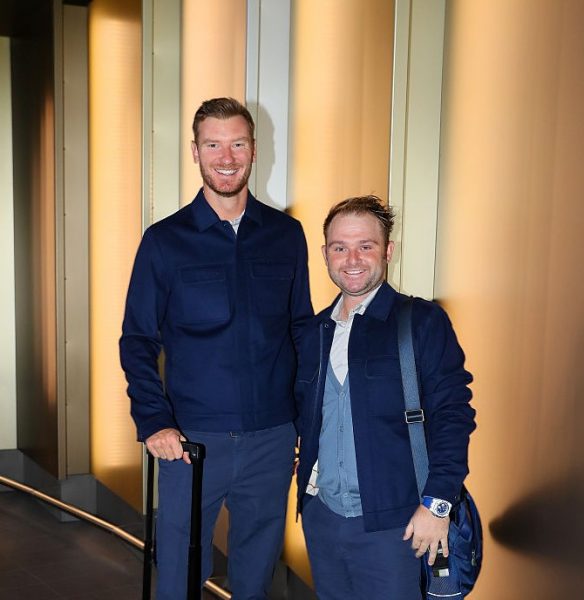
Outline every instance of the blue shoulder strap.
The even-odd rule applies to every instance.
[[[412,333],[412,309],[414,301],[413,297],[408,297],[402,302],[397,311],[398,331],[398,344],[400,365],[405,405],[405,419],[408,424],[408,428],[418,491],[421,499],[428,475],[428,458],[424,427],[424,412],[421,406],[418,379],[416,367]]]

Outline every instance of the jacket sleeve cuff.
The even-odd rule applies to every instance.
[[[138,426],[138,442],[144,442],[152,435],[164,429],[170,428],[179,429],[175,421],[169,417],[160,415],[149,419]]]

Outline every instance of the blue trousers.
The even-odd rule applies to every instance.
[[[288,492],[292,476],[296,433],[293,424],[289,423],[275,428],[253,432],[184,432],[189,440],[205,444],[206,454],[203,477],[202,518],[202,577],[204,582],[212,573],[212,550],[213,530],[223,501],[229,512],[228,551],[228,575],[233,600],[265,600],[282,546]],[[158,575],[157,580],[157,600],[181,600],[186,598],[192,475],[192,467],[181,460],[169,462],[162,459],[159,463],[159,504],[156,534]]]
[[[421,564],[411,547],[411,542],[401,540],[406,527],[376,532],[365,532],[362,517],[346,518],[333,512],[317,497],[309,499],[305,495],[305,503],[302,514],[302,521],[316,592],[320,600],[421,600],[420,583]]]

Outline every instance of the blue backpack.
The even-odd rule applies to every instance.
[[[431,599],[436,597],[463,598],[473,589],[480,572],[482,561],[482,527],[479,512],[472,497],[463,485],[459,501],[453,506],[451,512],[448,538],[449,556],[446,558],[439,553],[433,566],[428,565],[426,553],[422,559],[421,587],[425,598]],[[411,317],[413,298],[406,298],[398,311],[398,345],[406,412],[406,420],[409,426],[409,434],[416,476],[418,491],[421,496],[428,472],[428,458],[424,431],[423,412],[421,408],[411,329]]]

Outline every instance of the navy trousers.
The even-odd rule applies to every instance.
[[[302,514],[302,522],[316,591],[320,600],[421,600],[420,583],[421,564],[411,547],[411,542],[402,540],[405,527],[385,531],[365,532],[362,517],[346,518],[333,512],[317,497],[309,499],[305,495],[305,503]]]
[[[190,441],[206,444],[206,455],[203,478],[202,519],[202,582],[212,575],[212,543],[214,526],[223,501],[229,512],[228,551],[228,575],[233,600],[265,600],[282,546],[288,492],[292,476],[296,433],[292,423],[270,429],[253,432],[184,432]],[[159,506],[156,530],[157,576],[157,600],[181,600],[186,598],[188,550],[189,545],[192,468],[181,460],[169,462],[162,459],[159,463]]]

